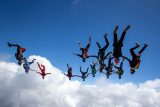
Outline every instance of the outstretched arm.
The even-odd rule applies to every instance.
[[[95,55],[90,55],[90,57],[94,57],[98,59],[99,58]]]
[[[82,46],[80,41],[78,42],[80,49],[82,49]]]
[[[80,72],[83,73],[82,70],[81,65],[80,68]]]
[[[88,73],[89,67],[88,67],[86,72]]]
[[[114,65],[114,67],[118,70],[121,68]]]
[[[42,73],[35,71],[39,74],[42,75]]]
[[[122,61],[120,64],[120,68],[122,68],[123,67],[124,57]]]
[[[73,54],[82,58],[83,58],[83,56],[79,54],[73,53]]]
[[[45,75],[52,74],[50,73],[46,73]]]
[[[130,59],[124,56],[121,57],[124,59],[126,59],[130,64],[131,60]]]
[[[33,62],[34,64],[34,60],[37,60],[35,59],[34,59],[30,62],[28,62],[30,66]]]
[[[105,55],[104,59],[108,59],[107,58],[111,53],[112,55],[112,52],[108,52],[106,56]]]
[[[68,70],[69,68],[69,64],[67,64]]]

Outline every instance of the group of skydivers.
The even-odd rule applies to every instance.
[[[113,52],[108,52],[106,55],[106,52],[105,52],[109,45],[109,42],[107,38],[107,34],[104,35],[104,40],[105,38],[106,45],[103,47],[100,46],[99,42],[96,42],[97,45],[99,50],[97,55],[88,55],[88,51],[90,47],[91,42],[91,38],[89,36],[89,41],[86,47],[84,49],[82,46],[80,42],[78,42],[79,46],[80,46],[81,54],[77,54],[73,53],[75,55],[81,58],[84,63],[88,58],[93,57],[97,59],[97,62],[93,62],[93,60],[90,65],[91,69],[91,73],[90,73],[89,72],[89,67],[84,73],[80,65],[80,70],[81,76],[77,75],[73,75],[72,72],[72,67],[70,67],[67,63],[68,70],[67,74],[63,73],[69,78],[70,81],[72,77],[79,77],[83,79],[83,81],[91,74],[93,75],[91,76],[95,77],[97,71],[101,72],[99,73],[104,73],[107,77],[108,79],[110,75],[116,73],[114,74],[118,74],[119,79],[121,79],[121,75],[122,77],[124,71],[123,68],[123,64],[124,60],[127,60],[129,62],[130,66],[130,73],[133,74],[134,74],[136,69],[138,69],[141,61],[140,58],[142,53],[146,48],[149,45],[145,44],[144,45],[140,51],[137,54],[133,51],[136,49],[140,47],[140,46],[137,42],[136,45],[132,48],[130,49],[130,53],[132,57],[131,59],[130,59],[122,54],[122,51],[123,43],[126,33],[130,27],[130,25],[128,25],[123,31],[121,36],[120,39],[118,39],[117,34],[118,26],[116,26],[113,32]],[[107,64],[105,64],[105,60],[108,59],[109,59]],[[111,61],[114,59],[115,60],[115,64]],[[98,67],[100,68],[96,69],[96,65],[100,66]],[[120,58],[122,58],[122,60],[121,62],[120,61]],[[119,62],[119,66],[116,66]],[[114,67],[117,70],[113,70]]]
[[[26,49],[17,44],[12,44],[8,42],[8,46],[11,47],[16,47],[17,48],[17,52],[15,54],[15,58],[17,59],[18,63],[18,65],[22,65],[23,62],[23,67],[26,73],[28,73],[31,69],[31,71],[35,71],[43,77],[42,78],[43,80],[45,76],[49,74],[52,74],[50,73],[46,73],[45,70],[45,66],[41,64],[40,65],[37,61],[37,64],[41,72],[36,71],[37,70],[32,70],[30,67],[31,63],[32,65],[36,59],[34,59],[30,62],[26,61],[28,60],[23,56],[23,54],[26,50]]]
[[[128,25],[124,30],[119,40],[118,39],[117,34],[118,26],[116,26],[113,32],[114,39],[113,44],[113,52],[108,52],[106,55],[106,52],[105,52],[109,45],[109,42],[107,38],[107,34],[104,35],[104,40],[105,38],[106,45],[103,47],[100,46],[99,42],[96,42],[97,45],[99,50],[97,55],[88,55],[88,51],[90,47],[91,42],[91,38],[89,36],[89,41],[86,47],[84,49],[82,46],[80,42],[78,42],[79,46],[80,46],[81,54],[73,54],[75,55],[83,59],[82,60],[84,63],[88,58],[93,57],[97,59],[97,62],[93,62],[93,60],[90,65],[91,69],[91,73],[90,74],[89,72],[89,68],[88,67],[86,71],[82,71],[81,65],[80,68],[81,76],[72,74],[72,67],[70,67],[67,63],[68,70],[67,74],[63,73],[69,78],[70,81],[72,77],[79,77],[83,79],[83,81],[91,74],[93,74],[92,75],[94,78],[98,70],[100,73],[104,73],[108,79],[110,75],[115,73],[118,74],[119,79],[121,79],[121,75],[122,76],[124,71],[123,68],[123,64],[124,60],[127,60],[129,62],[130,66],[130,73],[133,74],[134,74],[136,69],[138,69],[140,64],[141,60],[140,61],[141,54],[145,49],[145,48],[149,45],[145,44],[144,45],[140,51],[137,54],[133,51],[136,49],[140,47],[140,46],[137,42],[136,45],[132,48],[130,49],[130,53],[132,57],[132,59],[130,59],[122,54],[122,52],[123,42],[127,31],[130,27],[130,25]],[[31,71],[35,71],[42,76],[42,79],[44,79],[46,75],[50,74],[52,73],[46,73],[44,65],[40,64],[37,61],[37,64],[40,70],[40,72],[31,69],[29,65],[33,64],[36,59],[34,59],[30,62],[28,62],[26,58],[23,55],[23,54],[26,50],[26,49],[17,44],[12,44],[8,42],[8,46],[11,47],[16,47],[17,49],[17,53],[16,51],[15,56],[17,60],[19,65],[22,65],[23,63],[23,67],[26,73],[27,73],[31,70]],[[105,64],[105,60],[108,59],[108,64]],[[112,62],[113,58],[115,61],[116,65]],[[99,69],[96,69],[96,65],[100,66],[99,67]],[[121,63],[120,60],[120,59],[121,57],[122,59]],[[116,66],[119,62],[119,66]],[[116,70],[116,71],[112,69],[115,68]]]

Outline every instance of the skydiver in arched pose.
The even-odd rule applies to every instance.
[[[132,55],[132,60],[131,60],[128,58],[124,56],[123,57],[124,59],[125,57],[126,61],[127,59],[130,64],[130,70],[131,74],[134,74],[135,73],[135,69],[138,69],[140,64],[141,60],[140,61],[141,54],[146,48],[148,45],[146,44],[145,43],[143,47],[138,53],[137,55],[134,51],[134,50],[138,48],[139,46],[140,48],[140,45],[136,43],[136,46],[130,49],[131,57]]]
[[[91,64],[90,63],[91,71],[94,78],[95,76],[97,71],[96,68],[96,64],[98,63],[94,63],[93,60]]]
[[[68,70],[67,74],[64,73],[64,75],[66,75],[69,79],[70,81],[72,77],[73,77],[72,72],[72,67],[69,66],[69,64],[67,64]]]
[[[124,71],[123,68],[124,57],[122,61],[123,62],[121,62],[119,67],[115,66],[113,66],[117,69],[116,73],[118,74],[119,79],[121,79],[121,75],[122,77]]]
[[[81,66],[80,67],[81,76],[78,77],[81,77],[83,80],[84,82],[85,80],[89,75],[91,73],[88,73],[89,68],[87,68],[86,72],[83,72]]]
[[[105,65],[106,75],[108,79],[109,77],[113,72],[113,70],[112,70],[114,65],[112,61],[112,59],[115,57],[111,57],[111,54],[108,61],[108,65],[106,67]]]
[[[41,64],[41,66],[37,61],[38,66],[41,71],[42,72],[36,72],[39,73],[42,77],[43,80],[45,76],[49,74],[52,74],[50,73],[45,73],[45,66]]]
[[[115,59],[115,62],[116,64],[119,63],[119,57],[122,57],[122,53],[123,41],[125,37],[125,35],[127,31],[130,27],[130,25],[128,25],[124,30],[120,39],[118,40],[117,34],[118,26],[116,26],[113,32],[114,37],[113,50],[113,55]]]
[[[26,58],[23,58],[24,64],[23,63],[23,68],[24,68],[26,73],[30,72],[29,71],[29,70],[34,71],[36,71],[31,69],[30,70],[30,65],[34,63],[34,60],[37,60],[35,59],[34,58],[31,62],[28,62]]]
[[[85,62],[87,58],[91,57],[87,54],[89,53],[87,53],[91,43],[91,37],[89,37],[89,41],[86,47],[84,48],[82,47],[81,42],[78,43],[81,51],[83,53],[81,54],[77,54],[73,53],[73,54],[78,56],[81,57],[83,62]]]
[[[17,52],[15,54],[16,59],[18,60],[18,64],[21,65],[23,60],[23,52],[27,51],[26,50],[26,49],[21,47],[20,45],[16,44],[12,44],[8,42],[8,46],[11,47],[17,47]]]

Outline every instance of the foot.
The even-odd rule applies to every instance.
[[[89,43],[91,43],[91,37],[89,37]]]
[[[11,44],[9,42],[7,43],[10,48],[11,46]]]
[[[141,46],[137,43],[136,42],[136,46],[140,47]]]
[[[118,29],[118,24],[115,28],[113,33],[116,33]]]
[[[130,27],[130,25],[128,25],[124,30],[125,33]]]
[[[144,46],[149,46],[146,44],[144,44]]]
[[[104,36],[104,38],[107,38],[107,34],[108,36],[107,32]]]

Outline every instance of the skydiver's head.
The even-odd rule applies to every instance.
[[[85,58],[83,58],[82,61],[85,62]]]
[[[115,58],[115,63],[118,64],[119,62],[119,58]]]
[[[132,74],[136,73],[135,72],[135,69],[131,67],[130,72]]]
[[[21,48],[22,53],[26,51],[26,49],[25,48]]]
[[[44,79],[44,76],[42,76],[42,79]]]

